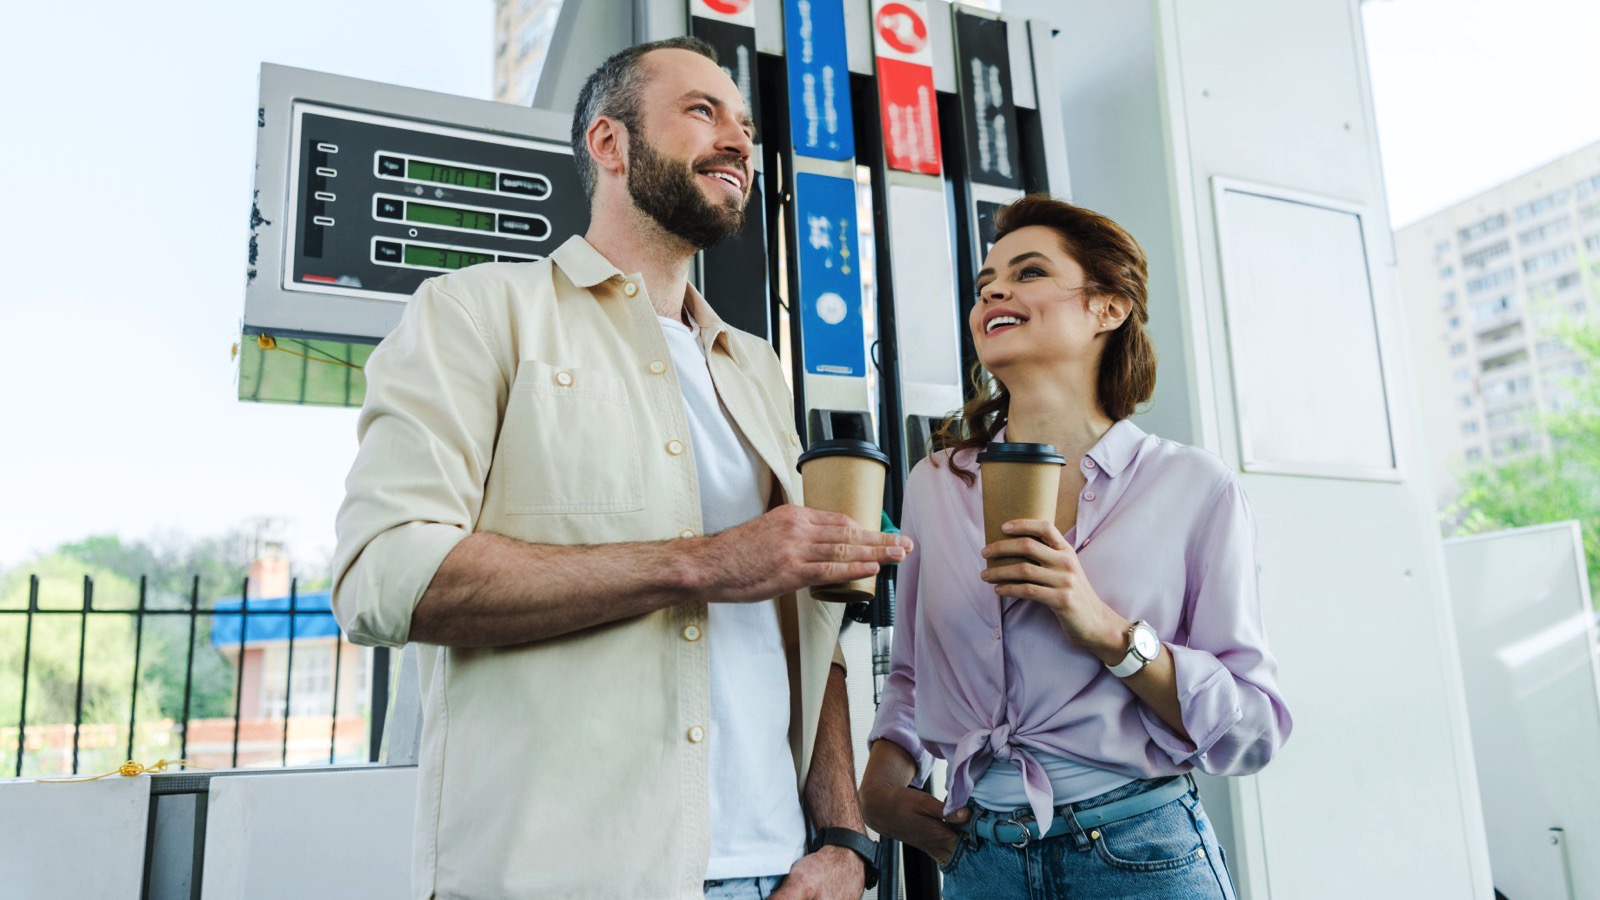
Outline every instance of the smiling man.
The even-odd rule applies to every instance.
[[[862,577],[903,558],[910,542],[799,505],[798,438],[779,361],[767,342],[727,327],[687,280],[693,253],[740,231],[751,184],[752,123],[736,88],[701,41],[676,39],[628,49],[606,61],[582,89],[572,131],[575,158],[591,203],[591,228],[537,263],[481,265],[424,282],[395,331],[371,356],[358,452],[339,517],[334,610],[354,640],[381,645],[420,644],[424,709],[413,891],[421,898],[685,897],[859,897],[866,878],[838,646],[840,607],[811,599],[807,587]]]

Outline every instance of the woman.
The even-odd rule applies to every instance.
[[[895,646],[860,796],[870,826],[930,854],[942,866],[945,898],[1040,896],[1234,898],[1230,877],[1188,772],[1243,776],[1264,767],[1292,729],[1260,620],[1252,516],[1233,472],[1212,454],[1146,434],[1127,418],[1154,390],[1155,355],[1147,335],[1146,258],[1135,240],[1107,217],[1043,196],[1029,196],[1001,210],[968,323],[984,371],[977,396],[942,433],[944,448],[915,468],[907,485],[902,527],[916,546],[900,566]],[[1007,538],[985,547],[976,455],[992,442],[1049,443],[1065,455],[1056,520],[1007,522]],[[934,755],[947,760],[947,804],[909,786],[925,780]],[[986,567],[986,558],[1020,556],[1032,562]]]

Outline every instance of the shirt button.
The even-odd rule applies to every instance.
[[[1083,462],[1083,466],[1088,469],[1092,469],[1096,468],[1096,464],[1092,458],[1084,457]]]
[[[661,360],[654,360],[650,362],[648,367],[650,372],[657,375],[660,375],[664,373],[666,369],[665,363]]]
[[[561,371],[556,374],[555,379],[558,385],[565,387],[573,384],[573,377],[569,372]]]
[[[693,642],[699,640],[702,632],[698,626],[692,624],[685,627],[682,632],[683,637],[687,641]]]
[[[633,281],[628,281],[624,283],[623,290],[626,296],[631,297],[635,296],[638,291],[638,287]]]
[[[799,446],[800,440],[797,434],[790,434],[789,439],[791,444],[795,446]]]
[[[684,446],[682,442],[678,440],[672,440],[667,443],[666,448],[670,455],[681,455],[684,451]]]
[[[696,536],[696,532],[692,529],[685,529],[680,531],[678,536],[681,538],[691,538]]]
[[[1002,630],[999,628],[994,628],[993,633],[994,639],[998,640],[1002,640]]]
[[[1092,491],[1087,491],[1082,495],[1084,500],[1088,501],[1092,501],[1096,499],[1096,494]]]
[[[693,726],[688,731],[687,735],[689,740],[693,743],[701,743],[705,737],[705,730],[700,726]]]

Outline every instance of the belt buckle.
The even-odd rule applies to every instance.
[[[1025,822],[1016,818],[1009,818],[1000,823],[1015,825],[1021,829],[1022,833],[1022,839],[1018,842],[1008,842],[1010,841],[999,842],[1016,849],[1025,849],[1033,840],[1031,830]]]

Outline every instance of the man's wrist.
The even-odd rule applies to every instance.
[[[867,837],[861,830],[847,828],[831,827],[819,831],[817,853],[832,848],[855,860],[861,867],[864,889],[870,889],[876,885],[878,877],[877,868],[878,843]]]

